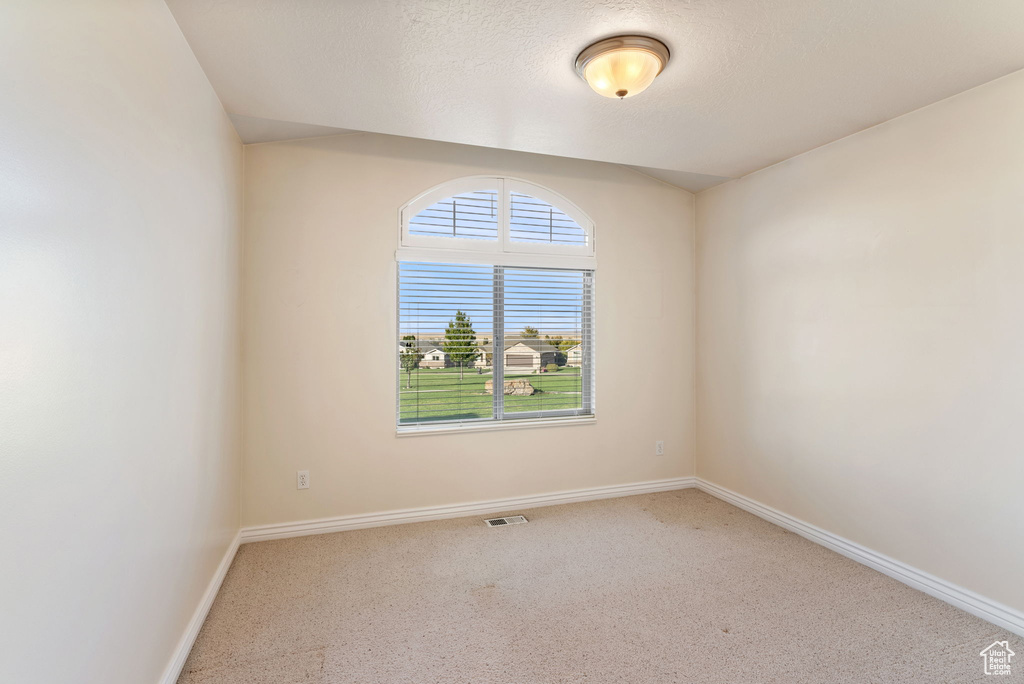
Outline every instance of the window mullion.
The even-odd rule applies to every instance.
[[[593,414],[594,336],[593,299],[593,271],[585,273],[583,281],[583,291],[581,331],[581,379],[581,401],[583,412],[587,414]]]
[[[504,416],[504,266],[494,266],[493,283],[493,314],[492,373],[493,414],[495,420],[502,420]]]
[[[510,216],[511,212],[510,191],[507,183],[505,179],[499,179],[499,185],[498,206],[499,212],[498,221],[500,252],[510,252]]]

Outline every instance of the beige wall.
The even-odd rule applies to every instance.
[[[699,476],[1018,609],[1024,606],[1024,336],[1024,74],[1020,72],[697,196]]]
[[[157,682],[238,526],[239,416],[238,313],[240,242],[241,145],[166,6],[157,0],[96,0],[87,3],[7,0],[0,12],[0,325],[0,682],[135,684]]]
[[[252,525],[497,498],[691,475],[694,451],[692,195],[621,168],[603,164],[374,135],[357,135],[246,146],[245,374],[246,450],[243,483],[243,525]],[[597,424],[485,433],[395,437],[395,328],[397,223],[399,207],[421,192],[451,178],[487,173],[517,176],[550,187],[576,203],[596,221],[598,233],[597,316]],[[637,364],[629,352],[639,340],[670,340],[674,350],[659,367]],[[365,339],[368,347],[357,364],[341,352],[352,339]],[[311,470],[311,488],[296,491],[295,470]],[[654,441],[666,442],[665,456],[654,456]]]

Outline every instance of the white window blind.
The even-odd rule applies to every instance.
[[[446,238],[458,238],[497,241],[499,234],[499,221],[497,211],[498,193],[494,190],[483,190],[454,195],[424,208],[409,219],[409,233],[413,235]]]
[[[593,270],[582,270],[402,261],[398,269],[398,325],[397,360],[399,380],[397,418],[399,428],[412,429],[434,426],[593,415],[595,410],[594,393]]]
[[[518,192],[510,192],[510,214],[509,237],[512,242],[520,242],[575,246],[585,246],[587,242],[587,234],[571,217],[547,202]]]

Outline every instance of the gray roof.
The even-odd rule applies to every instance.
[[[523,339],[506,340],[509,348],[518,344],[522,344],[540,353],[558,352],[558,349],[549,343],[539,338],[527,338]]]
[[[544,340],[536,338],[528,338],[524,339],[514,338],[512,339],[507,339],[505,348],[506,352],[510,348],[520,343],[540,353],[558,352],[557,348]],[[478,345],[478,348],[488,353],[492,352],[493,345],[489,343],[484,345]]]
[[[517,344],[522,344],[539,353],[557,353],[559,349],[543,339],[535,338],[513,338],[506,340],[506,351]],[[444,347],[444,340],[399,340],[400,346],[405,346],[410,343],[414,343],[421,352],[424,352],[436,349],[443,351]],[[488,353],[492,353],[493,343],[477,344],[475,348]]]
[[[443,351],[443,341],[437,340],[399,340],[400,347],[405,347],[412,343],[422,352],[430,351],[436,349]]]

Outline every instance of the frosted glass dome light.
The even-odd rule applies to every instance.
[[[576,61],[576,72],[599,94],[606,97],[624,99],[638,94],[648,87],[666,66],[670,55],[668,47],[656,39],[640,36],[618,36],[600,41],[589,46],[580,53]]]

